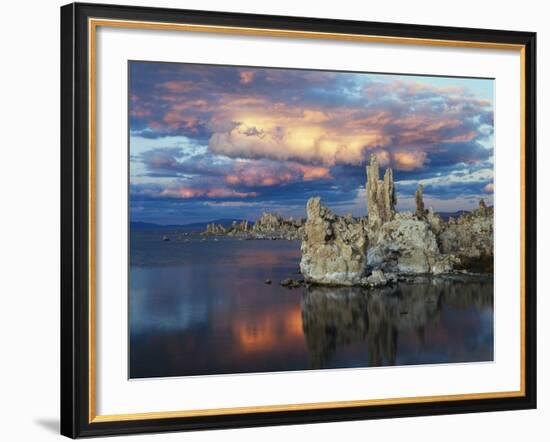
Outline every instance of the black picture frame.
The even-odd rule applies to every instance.
[[[536,33],[525,32],[322,19],[158,8],[74,3],[61,7],[61,434],[72,438],[137,433],[229,428],[448,414],[536,408],[536,135]],[[169,23],[181,23],[216,26],[378,36],[451,41],[521,45],[524,52],[524,251],[524,395],[520,396],[346,407],[288,411],[256,412],[212,416],[148,418],[143,419],[96,422],[90,419],[90,344],[89,265],[90,247],[88,233],[90,222],[89,153],[87,148],[89,137],[89,39],[88,19],[93,18]]]

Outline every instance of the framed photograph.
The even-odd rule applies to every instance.
[[[536,197],[535,82],[536,38],[535,33],[106,5],[72,4],[61,7],[61,433],[69,437],[274,425],[536,408]]]

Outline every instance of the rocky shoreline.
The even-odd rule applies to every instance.
[[[401,283],[412,284],[438,284],[444,282],[471,283],[472,282],[489,282],[493,280],[492,274],[486,273],[474,273],[463,270],[438,275],[430,274],[386,274],[377,272],[374,276],[370,275],[365,281],[357,284],[325,283],[321,283],[303,278],[286,278],[280,281],[279,285],[288,289],[321,287],[334,288],[348,287],[369,288],[376,288],[392,286],[397,286]],[[267,279],[265,284],[272,284],[271,280]]]
[[[321,203],[320,197],[312,198],[307,202],[307,220],[305,226],[305,235],[301,248],[302,256],[300,268],[306,280],[320,284],[375,287],[393,283],[401,278],[431,275],[461,275],[471,273],[492,273],[493,253],[493,208],[486,206],[482,199],[479,204],[479,209],[445,221],[431,209],[424,209],[422,184],[416,191],[416,212],[395,212],[396,197],[392,170],[387,168],[383,180],[379,180],[379,167],[374,154],[367,169],[367,183],[366,188],[368,217],[337,216]]]
[[[220,224],[208,224],[205,231],[200,234],[204,236],[216,236],[225,235],[242,239],[253,240],[302,240],[304,237],[305,219],[296,220],[291,217],[287,219],[279,215],[265,212],[253,225],[246,220],[239,222],[234,221],[231,226],[227,227]]]

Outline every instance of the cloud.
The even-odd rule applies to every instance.
[[[138,105],[134,105],[136,106],[133,106],[130,112],[130,116],[135,117],[141,118],[150,116],[152,112],[151,111],[151,110],[140,107]]]
[[[428,162],[428,153],[424,151],[401,151],[397,152],[394,152],[392,156],[395,166],[399,170],[407,170],[407,171],[424,168],[426,163]]]
[[[425,151],[428,158],[445,144],[474,143],[489,137],[488,127],[492,126],[492,106],[490,101],[477,98],[463,86],[438,87],[421,82],[422,78],[276,69],[252,68],[243,69],[228,66],[174,65],[162,67],[162,73],[156,76],[166,79],[131,92],[135,102],[136,125],[145,124],[160,135],[180,134],[207,140],[212,152],[236,158],[265,158],[322,163],[329,166],[339,163],[360,164],[368,158],[369,150],[383,149],[389,152],[407,150]],[[158,89],[172,92],[166,95],[151,94]],[[395,161],[395,167],[400,167],[402,163]]]
[[[195,154],[188,154],[184,148],[170,146],[172,147],[155,147],[151,149],[140,151],[134,158],[132,162],[141,164],[143,168],[149,176],[181,177],[188,175],[196,175],[212,177],[222,177],[227,184],[247,186],[268,185],[300,181],[325,180],[331,180],[330,167],[311,165],[290,161],[284,162],[265,159],[252,160],[244,159],[235,159],[217,156],[205,151]]]
[[[284,163],[274,162],[248,161],[239,161],[234,163],[231,169],[224,177],[225,182],[230,185],[240,185],[248,187],[257,186],[272,186],[278,184],[284,184],[292,182],[320,180],[328,180],[332,179],[329,168],[320,166],[311,166],[293,162]]]
[[[240,192],[225,188],[216,188],[204,189],[188,187],[178,187],[174,188],[169,188],[163,189],[158,196],[165,197],[170,197],[188,199],[201,197],[214,198],[248,198],[257,196],[257,192]]]
[[[472,104],[468,97],[458,104],[456,97],[439,96],[440,100],[433,103],[398,101],[381,104],[377,107],[323,107],[274,101],[268,97],[243,98],[228,103],[225,98],[220,100],[211,120],[209,146],[213,153],[242,158],[269,158],[277,160],[294,160],[304,162],[319,163],[329,166],[340,163],[361,164],[365,162],[370,152],[376,150],[384,150],[392,154],[394,167],[406,170],[424,167],[431,155],[445,150],[445,145],[468,144],[475,145],[489,135],[485,125],[478,122],[492,111],[479,103]],[[412,113],[410,108],[414,105],[418,106]],[[404,151],[414,151],[414,156]]]
[[[180,93],[193,91],[197,90],[197,86],[195,82],[191,81],[168,81],[158,85],[159,88],[171,93]]]
[[[165,148],[159,148],[153,149],[143,152],[140,156],[143,162],[149,170],[169,170],[177,168],[180,163],[177,159],[182,157],[183,153],[181,148],[177,147],[167,147]]]
[[[240,77],[240,83],[243,84],[251,84],[255,76],[255,72],[250,70],[246,70],[248,71],[241,71],[239,75]]]
[[[435,176],[434,177],[416,180],[399,180],[399,183],[404,186],[409,185],[413,185],[420,183],[426,186],[446,185],[447,184],[458,184],[481,183],[485,184],[493,179],[493,170],[490,168],[485,168],[470,170],[461,168],[457,170],[448,172],[447,174]]]
[[[282,162],[265,159],[256,160],[234,159],[214,156],[207,152],[195,155],[189,155],[184,148],[170,147],[156,147],[149,150],[144,150],[132,160],[132,170],[139,172],[137,176],[133,176],[132,182],[149,185],[134,188],[132,196],[136,198],[163,198],[167,197],[189,199],[234,198],[271,198],[292,200],[300,190],[291,187],[296,184],[312,183],[311,192],[323,192],[325,182],[330,182],[332,187],[341,187],[341,182],[335,183],[328,167],[309,165],[293,162]],[[302,186],[302,192],[307,191]],[[151,187],[150,183],[157,183]]]
[[[402,196],[414,192],[418,180],[424,181],[426,194],[435,201],[447,201],[458,194],[457,203],[493,192],[493,137],[492,80],[480,80],[243,67],[131,62],[130,67],[130,96],[129,105],[131,141],[131,196],[133,207],[162,207],[162,212],[192,207],[200,212],[207,201],[234,210],[240,201],[252,208],[253,204],[268,204],[272,207],[301,207],[309,196],[321,195],[325,203],[340,207],[353,204],[365,181],[365,166],[371,153],[375,153],[382,167],[392,167]]]
[[[225,131],[216,129],[209,140],[209,148],[213,153],[238,158],[267,158],[284,161],[292,160],[322,164],[328,166],[341,162],[353,164],[358,164],[364,161],[366,151],[389,143],[390,139],[374,129],[367,127],[347,127],[345,120],[349,113],[336,111],[329,113],[313,109],[303,109],[281,105],[274,106],[266,101],[253,108],[248,108],[247,112],[219,116],[221,123],[236,122],[234,126]]]

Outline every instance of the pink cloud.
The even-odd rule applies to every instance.
[[[188,199],[200,197],[215,198],[228,198],[232,197],[241,198],[254,197],[258,195],[256,192],[240,192],[226,188],[216,188],[204,189],[189,187],[180,187],[176,188],[166,188],[160,192],[160,196],[170,197],[175,198]]]
[[[381,150],[383,151],[379,151],[376,153],[376,157],[378,164],[382,167],[386,167],[390,165],[391,160],[391,156],[389,152],[387,151]]]
[[[229,173],[225,175],[224,180],[227,184],[235,186],[237,185],[249,187],[258,186],[270,186],[302,181],[309,181],[321,179],[332,179],[329,168],[320,166],[311,166],[293,162],[274,165],[275,164],[266,165],[256,161],[242,161],[235,164],[233,168]]]
[[[167,125],[170,129],[184,128],[189,130],[192,132],[196,132],[197,128],[196,127],[199,122],[198,118],[192,115],[188,115],[180,113],[174,112],[169,112],[164,115],[163,120]]]
[[[149,116],[151,115],[151,111],[147,109],[136,107],[135,107],[130,111],[130,115],[134,117],[138,117],[140,118],[144,117]]]
[[[481,133],[478,125],[470,122],[492,104],[488,101],[476,99],[458,87],[440,88],[422,83],[409,81],[371,82],[364,87],[362,92],[367,104],[380,100],[380,106],[327,106],[288,101],[279,101],[275,95],[262,95],[261,89],[250,88],[250,93],[235,93],[229,90],[217,91],[213,99],[203,93],[207,80],[194,81],[166,81],[157,86],[161,93],[156,97],[161,103],[161,116],[149,122],[150,128],[165,131],[181,131],[192,134],[210,133],[209,150],[214,154],[243,159],[266,159],[316,164],[326,168],[338,164],[364,165],[370,151],[377,152],[382,165],[393,165],[400,170],[412,170],[424,167],[429,161],[431,151],[439,152],[443,144],[466,143],[487,135]],[[288,81],[288,72],[270,71],[261,78],[271,83]],[[258,74],[255,70],[238,70],[240,84],[252,84]],[[313,72],[312,81],[326,81],[328,75]],[[135,108],[135,116],[148,117],[148,111]],[[284,178],[267,176],[262,178],[265,183]],[[302,179],[312,176],[313,171],[304,171]],[[235,174],[241,181],[248,179]],[[444,97],[434,101],[432,97]],[[255,182],[262,182],[258,177]]]
[[[401,151],[399,152],[393,152],[393,158],[394,164],[396,169],[400,170],[409,171],[423,168],[427,162],[427,153],[423,151]]]
[[[240,75],[240,83],[243,84],[249,84],[253,81],[255,76],[255,72],[253,71],[241,71],[239,75]]]
[[[221,101],[209,125],[214,132],[209,141],[209,148],[213,153],[242,158],[267,158],[286,161],[291,160],[306,162],[319,162],[328,167],[337,163],[362,164],[366,149],[388,145],[392,140],[382,132],[381,127],[355,124],[350,124],[350,109],[335,109],[328,112],[324,109],[295,106],[283,103],[276,103],[254,97],[246,97],[239,100]]]
[[[198,89],[196,83],[192,81],[169,81],[162,83],[158,86],[172,93],[179,93],[192,91]]]
[[[443,140],[443,142],[451,143],[466,142],[470,141],[476,138],[478,134],[474,131],[470,131],[465,133],[459,134],[455,136],[449,137]]]

